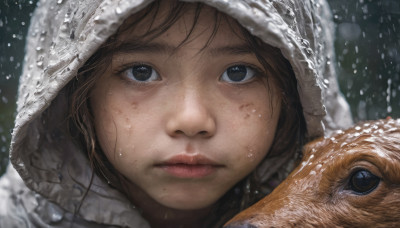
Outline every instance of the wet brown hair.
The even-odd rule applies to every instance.
[[[101,73],[108,67],[112,57],[112,53],[118,45],[116,37],[126,29],[132,29],[145,18],[152,18],[148,31],[138,39],[150,41],[164,33],[183,15],[188,4],[195,4],[195,10],[192,27],[190,28],[186,37],[181,43],[181,45],[188,41],[195,27],[204,5],[200,3],[184,3],[175,1],[171,3],[169,13],[160,25],[153,26],[156,16],[159,11],[161,1],[155,1],[137,14],[135,20],[121,26],[114,36],[110,37],[86,63],[79,71],[76,80],[71,81],[68,86],[69,93],[70,121],[71,132],[77,132],[76,137],[86,149],[88,158],[93,169],[99,176],[104,178],[109,184],[120,191],[124,192],[121,182],[121,177],[105,156],[99,145],[95,134],[93,117],[89,100],[90,92]],[[272,81],[277,86],[281,100],[281,106],[280,115],[274,140],[266,159],[289,153],[293,155],[298,152],[303,144],[306,133],[306,126],[301,104],[297,90],[297,82],[290,63],[284,58],[279,49],[266,44],[258,38],[252,35],[235,21],[219,11],[215,10],[214,16],[215,20],[211,34],[204,48],[208,46],[217,32],[222,19],[236,22],[230,27],[238,36],[243,38],[265,69],[267,80]],[[248,207],[264,196],[261,183],[255,173],[251,173],[236,185],[221,198],[210,215],[205,225],[209,227],[220,227],[230,218],[240,211]]]

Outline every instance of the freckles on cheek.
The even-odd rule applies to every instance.
[[[240,158],[248,162],[257,162],[263,159],[269,150],[275,135],[276,127],[278,120],[279,112],[273,113],[272,109],[261,105],[250,102],[248,103],[244,103],[238,106],[238,109],[241,120],[238,121],[237,127],[236,131],[242,131],[241,135],[243,136],[241,145],[240,145],[242,152]]]
[[[253,118],[260,119],[265,119],[266,112],[262,108],[258,108],[252,103],[244,103],[246,104],[241,104],[238,108],[239,111],[242,115],[243,119],[255,119]]]

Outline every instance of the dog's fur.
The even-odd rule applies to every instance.
[[[400,120],[387,119],[362,123],[343,132],[339,131],[331,137],[318,139],[306,145],[301,163],[273,192],[251,207],[240,213],[227,223],[227,227],[357,227],[400,227]],[[369,192],[357,193],[351,183],[352,175],[359,170],[367,170],[380,179],[379,184]]]

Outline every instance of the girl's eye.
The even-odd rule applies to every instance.
[[[253,78],[257,73],[255,69],[251,67],[243,65],[236,65],[228,68],[227,69],[222,75],[221,78],[221,80],[231,83],[238,83],[245,82]]]
[[[158,74],[151,66],[146,65],[142,64],[144,65],[138,65],[131,67],[128,69],[124,71],[124,75],[129,79],[138,82],[149,82],[159,80],[160,76]]]

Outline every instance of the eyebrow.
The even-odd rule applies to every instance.
[[[171,55],[179,49],[179,46],[175,46],[164,43],[152,42],[129,41],[121,44],[117,46],[114,50],[115,53],[130,53],[134,52],[139,53],[160,53],[164,54]],[[229,55],[233,55],[254,54],[254,51],[246,44],[239,44],[235,45],[229,45],[217,47],[201,49],[199,52],[208,51],[212,56]]]

